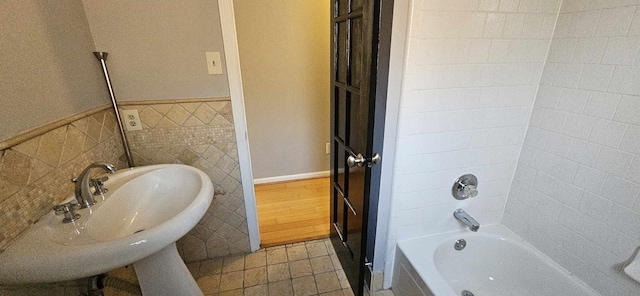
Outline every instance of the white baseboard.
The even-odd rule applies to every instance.
[[[330,171],[322,171],[320,172],[305,173],[301,174],[289,175],[273,177],[254,179],[254,183],[255,185],[271,183],[290,181],[305,179],[316,178],[327,177],[330,175]]]

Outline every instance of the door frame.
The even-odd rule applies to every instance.
[[[260,237],[257,212],[253,177],[250,154],[243,89],[235,22],[235,16],[233,4],[233,0],[218,0],[218,4],[227,72],[234,122],[234,128],[236,137],[239,163],[246,215],[250,246],[252,253],[260,248]]]
[[[386,266],[386,263],[393,263],[393,258],[387,258],[388,252],[387,243],[393,176],[393,166],[395,157],[396,135],[403,75],[406,67],[404,63],[405,51],[410,0],[394,0],[393,24],[390,54],[386,113],[383,151],[384,159],[381,163],[381,174],[376,233],[376,238],[373,268],[374,273],[385,271],[385,288],[389,287],[392,266]],[[218,0],[218,6],[224,46],[224,56],[228,76],[239,162],[251,252],[260,249],[260,238],[254,184],[252,171],[241,73],[233,0]]]
[[[384,278],[372,280],[373,289],[389,289],[391,285],[391,279],[395,254],[395,246],[388,246],[389,227],[391,208],[393,178],[397,137],[397,127],[404,76],[407,72],[405,60],[409,47],[406,41],[409,33],[410,9],[412,0],[394,0],[389,53],[387,91],[383,145],[382,151],[383,159],[380,165],[380,182],[377,215],[373,265],[372,269],[374,278],[383,272]]]

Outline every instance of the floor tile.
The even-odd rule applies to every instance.
[[[329,254],[335,254],[335,250],[330,239],[324,239],[323,241],[325,244],[327,250]]]
[[[315,278],[312,276],[306,276],[304,277],[296,278],[292,280],[292,284],[295,296],[305,296],[314,295],[318,293],[316,287]]]
[[[274,282],[283,280],[288,279],[290,279],[290,275],[288,263],[279,263],[281,264],[268,265],[267,268],[268,278],[269,282]]]
[[[266,266],[266,251],[262,250],[250,254],[245,257],[245,268],[248,269],[259,267]]]
[[[223,262],[223,258],[216,258],[214,259],[206,260],[201,262],[198,275],[200,276],[216,274],[220,274],[222,270]]]
[[[241,295],[250,296],[317,296],[321,295],[330,296],[352,296],[348,281],[328,239],[311,241],[271,247],[243,256],[236,255],[190,263],[189,268],[196,276],[197,283],[207,296]]]
[[[239,271],[244,270],[244,256],[229,256],[231,257],[226,257],[223,259],[223,263],[222,272],[224,273],[234,271]]]
[[[309,259],[302,259],[304,260],[292,261],[294,262],[289,262],[289,266],[292,279],[293,278],[301,277],[303,276],[312,275],[313,273]]]
[[[199,270],[201,262],[192,262],[190,263],[186,263],[186,265],[189,271],[193,277],[197,277],[199,273]]]
[[[320,293],[333,291],[342,289],[339,282],[335,272],[326,272],[328,273],[316,274],[315,277],[316,283],[318,290]]]
[[[288,261],[287,257],[286,248],[282,247],[283,248],[269,248],[266,250],[267,264],[269,265],[287,262]]]
[[[244,294],[243,289],[237,289],[228,291],[221,292],[217,295],[219,296],[243,296]]]
[[[259,285],[251,287],[245,288],[244,291],[244,296],[264,296],[268,295],[268,285],[264,284],[263,285]]]
[[[319,240],[321,241],[314,241],[310,243],[308,243],[306,247],[308,251],[309,257],[316,257],[329,255],[327,248],[323,240]]]
[[[350,284],[343,269],[342,271],[340,268],[340,270],[336,270],[336,274],[342,288],[350,288]]]
[[[287,251],[288,261],[294,261],[308,258],[307,249],[304,244],[300,245],[294,246],[291,247],[287,246]]]
[[[283,281],[273,282],[268,284],[269,295],[286,296],[294,296],[293,291],[292,284],[291,280],[285,280]]]
[[[310,260],[313,272],[316,274],[322,273],[335,270],[334,269],[333,264],[329,256],[323,256],[319,257],[311,258]]]
[[[290,247],[303,246],[307,243],[303,241],[304,242],[299,242],[286,244],[287,247]]]
[[[265,267],[257,267],[259,268],[248,269],[244,271],[244,287],[249,287],[262,284],[266,284],[268,282],[267,279],[267,268]]]
[[[220,276],[219,274],[217,275],[212,275],[201,277],[196,280],[196,282],[204,294],[206,294],[217,293],[219,289],[220,283]]]
[[[223,291],[227,291],[236,289],[243,288],[243,285],[244,271],[233,271],[235,272],[223,273],[221,276],[220,282],[220,286],[219,290],[222,292]]]
[[[330,255],[331,260],[336,270],[337,269],[343,269],[338,257],[337,256],[336,254],[331,254],[333,255]]]
[[[320,296],[343,296],[345,295],[343,290],[335,290],[337,291],[333,291],[320,294]]]

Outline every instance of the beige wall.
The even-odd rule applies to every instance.
[[[0,18],[3,22],[0,34],[0,127],[0,141],[16,142],[16,134],[61,119],[67,123],[0,151],[0,209],[6,209],[0,213],[0,254],[27,228],[73,192],[71,180],[91,161],[102,160],[124,168],[121,143],[113,111],[106,105],[109,100],[99,64],[92,53],[95,47],[81,0],[67,0],[58,5],[27,1],[5,1],[0,3]],[[225,255],[250,252],[231,107],[228,98],[173,103],[126,105],[126,109],[139,109],[145,130],[129,133],[131,146],[138,165],[161,163],[186,163],[206,171],[213,181],[216,191],[215,200],[199,224],[177,244],[186,262]],[[139,88],[130,88],[129,98],[149,99],[207,97],[228,95],[226,76],[216,76],[218,83],[210,81],[214,76],[194,75],[179,72],[196,63],[191,53],[197,51],[200,65],[206,74],[204,51],[222,51],[220,36],[216,1],[193,1],[187,4],[183,1],[180,6],[155,5],[156,11],[138,19],[131,16],[136,10],[130,7],[130,11],[100,10],[101,17],[110,12],[130,17],[105,24],[108,33],[127,27],[133,32],[138,25],[140,35],[156,33],[156,39],[164,38],[165,42],[158,43],[123,30],[118,32],[128,36],[123,52],[135,54],[154,47],[174,64],[153,65],[157,60],[119,60],[110,55],[109,66],[124,66],[126,71],[118,73],[111,67],[111,74],[120,78],[125,84],[131,81],[139,84]],[[79,294],[78,287],[69,282],[51,285],[25,288],[0,286],[0,295]],[[76,116],[81,112],[103,104],[103,108],[81,116]],[[159,20],[172,18],[182,21],[161,25]],[[161,32],[181,27],[169,38]],[[138,74],[147,80],[140,83]],[[192,30],[196,23],[200,31]],[[153,86],[155,92],[144,89]]]
[[[208,75],[205,51],[216,51],[221,53],[224,65],[223,46],[217,1],[213,0],[184,0],[180,1],[126,0],[117,1],[83,0],[97,50],[109,52],[108,65],[117,98],[122,101],[194,98],[225,97],[229,96],[226,68],[223,75]]]
[[[263,1],[237,0],[234,4],[248,127],[254,178],[261,178],[329,170],[329,158],[325,151],[325,143],[329,142],[330,66],[330,1],[267,0]]]
[[[177,1],[125,0],[117,1],[83,0],[93,36],[99,50],[109,52],[108,64],[114,87],[121,109],[134,109],[139,111],[143,131],[127,131],[129,142],[136,165],[172,163],[184,163],[201,169],[207,173],[213,181],[216,192],[216,197],[209,210],[194,229],[178,242],[178,248],[185,261],[190,262],[231,254],[250,252],[234,130],[226,71],[224,75],[208,75],[205,52],[209,51],[220,52],[224,63],[224,52],[217,0],[189,0]]]
[[[99,64],[93,55],[94,45],[81,0],[53,1],[36,1],[12,0],[0,2],[0,18],[2,25],[0,32],[0,63],[2,67],[0,74],[0,141],[6,140],[22,132],[81,112],[109,102]]]

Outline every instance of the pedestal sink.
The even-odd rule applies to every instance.
[[[105,194],[96,196],[98,203],[90,208],[77,210],[81,218],[73,223],[62,223],[62,217],[49,213],[32,226],[0,255],[0,284],[9,285],[65,281],[100,274],[133,263],[144,295],[203,295],[177,252],[175,242],[193,228],[202,217],[211,203],[214,191],[211,181],[205,173],[191,166],[170,164],[148,166],[122,170],[110,176],[104,186],[110,190]]]

